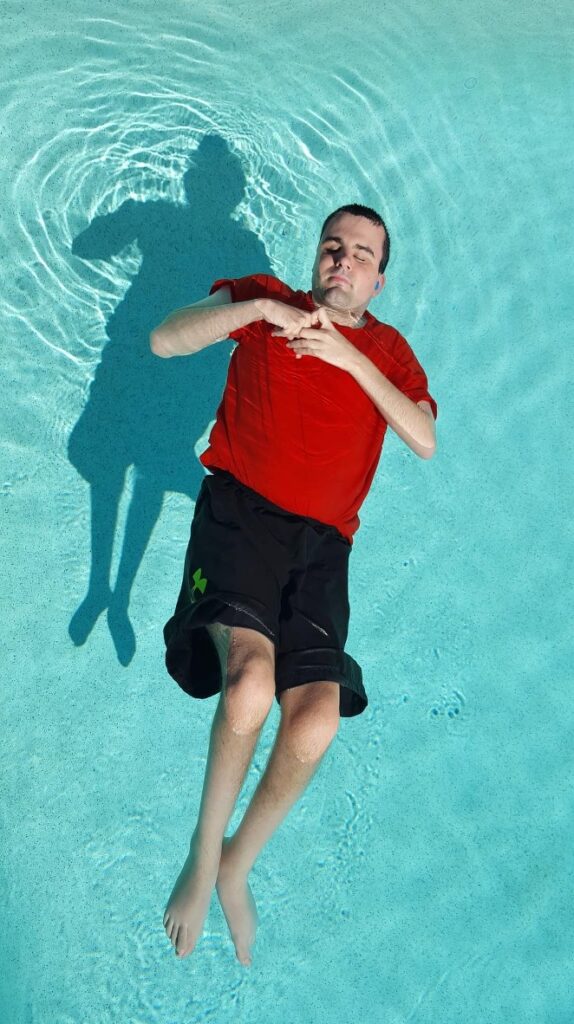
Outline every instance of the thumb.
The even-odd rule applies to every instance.
[[[320,321],[323,326],[332,326],[332,324],[328,313],[325,307],[320,307],[318,310],[318,317]]]

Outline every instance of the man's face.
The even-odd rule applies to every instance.
[[[384,238],[384,228],[374,224],[366,218],[348,213],[342,213],[333,218],[327,225],[318,246],[313,268],[312,283],[312,292],[315,302],[339,310],[364,310],[374,296],[380,294],[385,278],[378,270],[381,258]],[[381,283],[379,289],[375,290],[377,280]]]

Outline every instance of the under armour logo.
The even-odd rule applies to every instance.
[[[195,591],[198,590],[202,594],[204,593],[207,581],[206,578],[202,578],[201,574],[202,570],[198,568],[192,577],[194,584],[191,595],[192,600],[195,600]]]

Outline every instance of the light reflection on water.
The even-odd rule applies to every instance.
[[[562,68],[571,30],[567,8],[464,11],[457,5],[389,7],[366,11],[319,11],[317,29],[299,9],[190,7],[173,0],[166,6],[95,8],[34,9],[33,25],[12,7],[1,84],[6,187],[0,221],[0,301],[5,325],[2,495],[8,526],[4,564],[11,638],[5,751],[8,885],[7,1010],[9,1020],[181,1020],[274,1019],[497,1022],[564,1020],[571,924],[563,898],[571,833],[563,752],[572,721],[565,689],[569,625],[564,609],[568,475],[564,390],[571,376],[566,248],[572,209],[565,155],[572,110]],[[223,918],[215,901],[193,963],[193,986],[174,974],[160,919],[198,807],[213,704],[193,708],[164,674],[160,631],[176,597],[194,499],[202,474],[193,452],[214,416],[231,346],[216,346],[196,360],[157,361],[146,346],[146,334],[165,312],[203,296],[215,277],[269,270],[296,287],[308,287],[318,227],[329,210],[348,200],[380,208],[394,243],[386,289],[370,310],[405,333],[425,368],[439,406],[437,457],[424,465],[391,436],[362,514],[351,565],[351,628],[348,647],[362,664],[370,704],[362,719],[343,725],[315,780],[261,857],[253,881],[261,922],[255,974],[238,974]],[[264,766],[278,721],[274,708],[230,828],[237,824]],[[123,596],[113,613],[96,614],[110,584]],[[100,511],[92,537],[90,497]]]

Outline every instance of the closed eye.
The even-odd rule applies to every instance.
[[[327,248],[323,251],[327,252],[331,252],[330,253],[338,251],[337,248]],[[354,257],[360,262],[366,262],[365,258],[362,258],[358,256]]]

